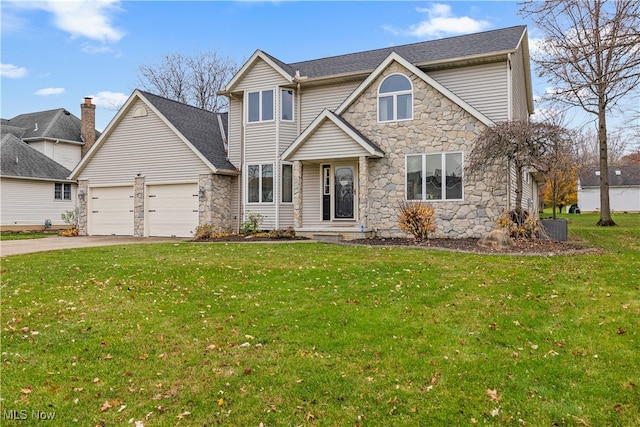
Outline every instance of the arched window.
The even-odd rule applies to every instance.
[[[413,93],[411,81],[406,76],[399,74],[393,74],[384,79],[379,88],[378,93],[378,120],[381,122],[405,120],[409,120],[413,118]]]

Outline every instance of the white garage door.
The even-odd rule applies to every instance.
[[[169,185],[155,185],[147,187],[146,208],[145,210],[148,236],[164,236],[193,237],[192,233],[198,225],[199,217],[198,211],[199,207],[198,184],[173,184]]]
[[[126,186],[124,187],[100,187],[91,189],[90,194],[88,220],[88,234],[93,235],[134,235],[134,195],[132,186]]]

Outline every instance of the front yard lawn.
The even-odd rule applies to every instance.
[[[29,426],[36,417],[55,417],[56,425],[198,426],[219,424],[233,426],[320,425],[543,425],[640,425],[640,215],[614,215],[619,227],[599,228],[594,215],[570,215],[570,237],[601,248],[601,253],[546,257],[464,254],[420,249],[330,245],[317,243],[254,244],[232,243],[178,243],[100,247],[15,256],[2,259],[1,310],[2,338],[1,413],[3,426],[23,417]]]

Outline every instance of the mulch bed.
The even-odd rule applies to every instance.
[[[598,249],[584,247],[571,242],[562,242],[546,240],[536,240],[532,241],[524,240],[516,241],[513,247],[502,250],[480,247],[476,238],[466,238],[456,239],[436,238],[421,242],[406,238],[367,238],[341,242],[341,244],[350,245],[382,246],[397,247],[410,247],[439,250],[443,250],[472,253],[526,255],[567,255],[594,252]],[[275,238],[266,236],[262,237],[238,235],[230,235],[216,238],[196,240],[200,242],[281,242],[310,240],[299,236]]]

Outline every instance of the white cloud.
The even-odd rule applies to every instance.
[[[115,51],[111,48],[111,47],[103,45],[102,46],[98,46],[87,43],[83,43],[81,48],[83,52],[90,54],[96,54],[111,53]]]
[[[121,93],[106,91],[101,91],[94,95],[89,95],[92,99],[92,103],[102,108],[108,109],[115,110],[119,109],[125,103],[128,98],[128,95]]]
[[[0,66],[0,76],[15,79],[25,77],[27,73],[27,69],[23,67],[19,67],[15,65],[11,64],[6,64],[2,63]]]
[[[57,95],[62,94],[65,92],[65,88],[58,88],[50,87],[48,88],[44,88],[39,90],[35,92],[35,95],[46,96]]]
[[[120,0],[69,1],[61,0],[44,0],[46,1],[11,2],[16,9],[30,9],[43,10],[52,14],[54,25],[58,28],[68,33],[74,38],[82,37],[103,42],[117,42],[124,36],[124,32],[112,25],[111,20],[113,13],[120,10]]]
[[[420,21],[419,23],[410,25],[407,29],[397,29],[386,25],[384,28],[396,35],[414,36],[422,38],[429,37],[441,37],[451,35],[467,34],[482,31],[491,27],[490,22],[483,20],[479,20],[466,16],[454,16],[450,5],[435,3],[426,8],[416,8],[416,11],[427,15],[428,19]]]

